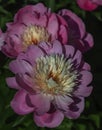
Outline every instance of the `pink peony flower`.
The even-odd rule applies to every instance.
[[[102,0],[77,0],[77,3],[81,9],[88,11],[90,11],[94,10],[100,5],[102,5]]]
[[[41,127],[51,127],[49,128],[57,127],[63,121],[64,117],[66,117],[70,119],[75,119],[79,117],[84,108],[84,97],[85,97],[89,96],[92,90],[92,86],[90,86],[90,82],[92,81],[92,75],[90,71],[90,67],[87,63],[83,61],[82,55],[80,51],[75,49],[73,46],[67,45],[62,45],[59,41],[55,41],[51,44],[43,42],[38,45],[39,46],[33,45],[31,45],[24,53],[20,53],[16,60],[11,61],[10,66],[9,64],[10,69],[15,75],[15,77],[10,77],[6,79],[7,83],[10,87],[18,90],[16,94],[11,102],[11,106],[12,108],[17,114],[22,115],[28,114],[32,112],[34,113],[34,120],[37,125]]]
[[[67,25],[64,19],[59,15],[51,12],[49,8],[48,10],[43,4],[40,3],[35,5],[30,5],[26,6],[18,11],[14,18],[14,22],[10,23],[7,24],[7,28],[5,42],[6,42],[5,46],[3,46],[2,50],[7,56],[11,57],[15,57],[21,52],[26,50],[29,45],[33,44],[37,45],[38,43],[42,41],[47,42],[51,42],[57,39],[63,43],[64,45],[67,41]]]
[[[86,32],[85,25],[81,19],[75,14],[69,10],[65,9],[61,9],[63,10],[59,11],[59,15],[60,15],[66,20],[68,27],[68,44],[71,45],[72,45],[76,48],[83,52],[85,52],[91,48],[92,48],[94,43],[92,35],[90,33]]]
[[[63,10],[61,11],[57,14],[51,12],[49,8],[48,10],[43,4],[40,3],[35,5],[30,5],[26,6],[18,11],[14,18],[14,22],[10,23],[7,24],[7,28],[5,42],[6,43],[2,48],[3,53],[10,57],[15,57],[21,52],[25,51],[29,45],[30,46],[32,44],[38,45],[40,41],[44,42],[48,42],[52,43],[53,41],[57,39],[58,40],[63,44],[71,44],[73,45],[83,52],[87,51],[87,50],[93,46],[93,40],[92,36],[88,33],[86,32],[84,24],[81,19],[70,11],[68,10]]]

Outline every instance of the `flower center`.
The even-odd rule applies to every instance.
[[[49,56],[41,57],[37,59],[36,64],[36,69],[34,70],[35,72],[34,82],[35,82],[37,86],[39,86],[40,91],[46,94],[56,95],[60,94],[62,95],[66,94],[70,94],[73,90],[74,86],[77,84],[78,80],[78,71],[73,68],[73,63],[71,63],[71,59],[68,59],[64,58],[64,55],[51,55]]]
[[[29,45],[33,44],[37,45],[38,43],[42,41],[42,42],[45,41],[43,42],[48,42],[50,38],[50,35],[49,35],[47,30],[43,27],[38,26],[34,25],[31,25],[27,27],[22,35],[23,44],[26,49]]]

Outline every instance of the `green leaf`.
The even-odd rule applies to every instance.
[[[99,13],[98,11],[96,12],[92,12],[93,15],[100,21],[102,21],[102,14],[99,10]]]
[[[100,128],[100,115],[98,114],[93,114],[89,116],[89,120],[90,119],[93,121],[97,128]]]
[[[26,117],[27,116],[18,116],[18,117],[12,126],[13,127],[15,127],[22,123]]]
[[[87,126],[83,124],[78,124],[76,125],[77,129],[78,130],[86,130]]]

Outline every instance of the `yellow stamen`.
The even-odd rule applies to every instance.
[[[43,27],[38,26],[34,25],[31,25],[27,27],[24,31],[22,35],[22,39],[24,47],[25,48],[27,48],[29,45],[34,44],[36,45],[40,42],[48,42],[50,39],[50,35],[49,35],[47,30]]]

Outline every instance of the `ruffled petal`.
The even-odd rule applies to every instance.
[[[47,29],[48,29],[49,34],[51,34],[51,38],[52,40],[57,39],[57,35],[59,35],[57,33],[59,28],[58,21],[58,20],[55,14],[53,13],[49,19],[48,25]]]
[[[21,38],[21,36],[26,26],[24,24],[20,23],[13,23],[9,25],[7,29],[7,36],[10,36],[6,38],[8,39],[9,37],[13,37],[14,36],[15,38],[15,34],[18,38]]]
[[[91,71],[89,70],[91,70],[91,66],[87,63],[85,62],[82,68],[85,70]]]
[[[68,105],[69,105],[73,102],[72,98],[71,98],[68,96],[56,96],[54,102],[54,103],[58,109],[64,112],[68,110]]]
[[[84,85],[85,86],[91,83],[92,79],[92,75],[91,72],[87,71],[81,71],[80,74],[82,75],[81,80],[81,85]]]
[[[33,107],[29,107],[27,103],[27,97],[26,99],[27,93],[23,90],[19,90],[15,95],[12,101],[11,102],[11,106],[16,113],[20,115],[23,115],[28,114],[34,111],[34,108]]]
[[[46,96],[41,94],[37,94],[35,95],[29,95],[30,101],[31,99],[31,103],[35,108],[35,112],[38,114],[36,115],[41,115],[49,111],[50,107],[50,99]]]
[[[21,89],[17,83],[15,77],[8,77],[10,78],[6,78],[6,82],[9,87],[12,88],[17,89],[17,90]]]
[[[66,44],[68,40],[68,34],[67,30],[65,26],[61,25],[60,28],[59,35],[61,36],[58,36],[62,38],[59,38],[62,43]]]
[[[59,14],[64,17],[64,18],[68,23],[68,27],[71,29],[68,31],[72,31],[68,33],[70,33],[74,36],[72,37],[76,37],[76,35],[80,35],[77,37],[82,38],[84,36],[85,32],[85,26],[83,22],[79,17],[69,10],[65,9],[64,9],[60,11],[59,10]],[[79,30],[79,34],[78,32]],[[74,34],[75,32],[75,36]]]
[[[75,119],[79,117],[84,108],[84,98],[82,97],[78,97],[82,100],[77,104],[74,104],[74,103],[70,106],[67,112],[65,112],[65,116],[70,119]]]
[[[62,44],[58,41],[56,41],[58,40],[54,41],[51,49],[49,50],[48,54],[61,54],[59,55],[63,54],[63,48]]]
[[[42,51],[39,47],[35,45],[30,45],[32,46],[29,46],[26,52],[25,57],[33,64],[36,62],[37,58],[42,57],[40,56],[44,56],[44,51]],[[21,57],[19,54],[19,58],[22,57],[23,59],[24,54],[23,57],[21,53]]]
[[[89,33],[87,33],[85,38],[83,39],[85,43],[86,41],[86,45],[88,45],[88,49],[89,48],[93,47],[94,43],[94,40],[91,34]]]
[[[24,89],[30,93],[33,94],[35,93],[35,90],[33,88],[33,81],[32,80],[28,75],[24,74],[16,74],[16,80],[20,87]]]
[[[78,86],[78,88],[74,93],[74,95],[78,96],[87,97],[90,95],[93,89],[93,87],[92,86],[88,86],[88,87],[83,85],[79,85],[81,86]]]
[[[52,128],[56,127],[60,125],[64,118],[64,117],[63,113],[57,110],[55,112],[51,113],[47,113],[41,116],[39,116],[35,114],[34,116],[34,120],[39,127],[47,127]]]
[[[29,15],[27,14],[32,14],[33,16],[34,12],[35,12],[39,14],[40,13],[42,15],[47,12],[47,8],[41,3],[39,3],[35,5],[28,5],[23,8],[20,9],[17,13],[14,18],[14,21],[17,22],[17,21],[22,22],[23,16],[24,15],[25,17],[25,14]],[[23,15],[22,16],[22,14],[23,14]],[[27,20],[27,19],[26,18],[26,20]],[[29,20],[29,19],[28,18],[28,20]]]
[[[78,50],[77,50],[72,60],[75,64],[79,66],[81,64],[82,58],[82,53]]]
[[[16,60],[12,61],[11,61],[9,65],[10,70],[14,73],[16,74],[17,73],[27,73],[25,72],[29,73],[28,72],[31,73],[32,73],[33,69],[29,63],[23,60],[19,59]]]
[[[73,57],[73,56],[75,52],[75,50],[73,46],[68,45],[64,45],[65,47],[65,53],[66,57]]]

